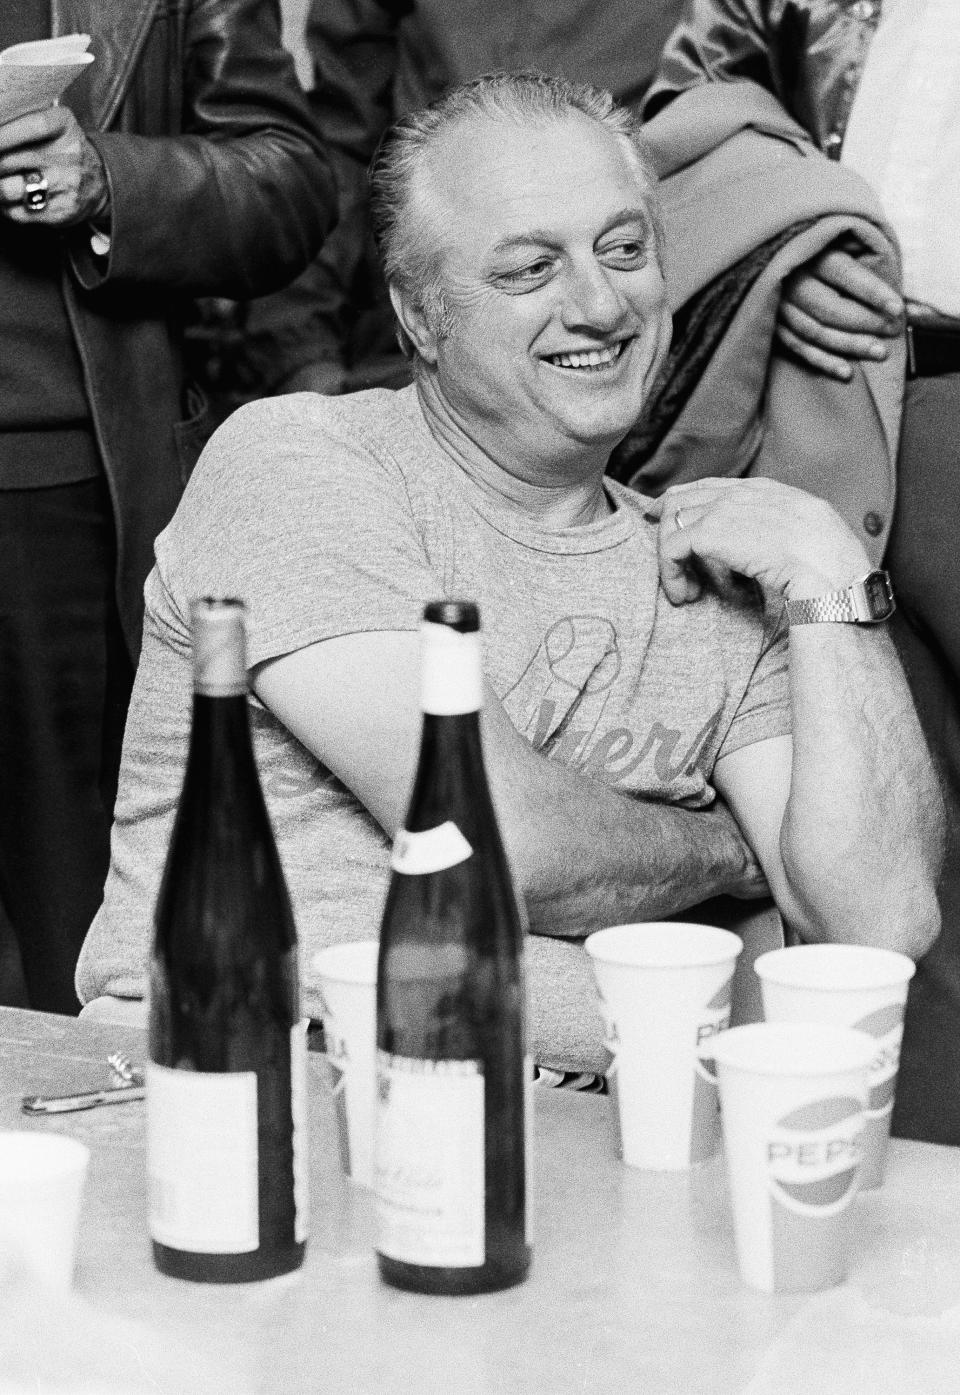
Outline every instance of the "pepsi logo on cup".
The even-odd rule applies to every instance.
[[[696,1044],[697,1048],[696,1065],[698,1075],[715,1087],[716,1083],[716,1064],[713,1056],[709,1054],[707,1045],[712,1037],[729,1027],[731,1013],[732,975],[721,986],[705,1006],[697,1031]]]
[[[810,1102],[790,1112],[779,1121],[768,1142],[767,1153],[770,1188],[775,1199],[790,1210],[803,1215],[823,1215],[841,1208],[855,1188],[857,1171],[861,1156],[861,1138],[863,1126],[863,1103],[854,1097],[837,1097]]]
[[[698,1162],[712,1156],[717,1146],[717,1119],[719,1108],[715,1059],[710,1053],[709,1043],[716,1035],[729,1027],[731,1013],[732,973],[706,1004],[702,1012],[696,1035],[695,1071],[690,1144],[690,1162]]]
[[[868,1115],[872,1117],[882,1116],[890,1112],[893,1106],[903,1030],[903,1003],[896,1002],[877,1009],[853,1024],[856,1029],[869,1033],[877,1040],[877,1052],[872,1063],[869,1078],[870,1087],[868,1109]]]
[[[845,1264],[844,1233],[837,1218],[848,1207],[857,1187],[864,1119],[864,1101],[850,1095],[814,1100],[785,1114],[771,1131],[767,1145],[768,1182],[771,1200],[771,1234],[776,1291],[823,1287],[841,1280]]]
[[[618,1029],[604,998],[598,994],[598,1003],[604,1026],[604,1046],[608,1058],[604,1072],[608,1077],[615,1072],[617,1061],[617,1056],[620,1040]]]
[[[346,1077],[349,1066],[349,1054],[346,1039],[336,1030],[335,1021],[321,995],[321,1008],[324,1025],[324,1040],[327,1076],[336,1112],[338,1145],[342,1169],[349,1175],[351,1171],[351,1165],[346,1094]]]
[[[624,1154],[623,1137],[617,1076],[618,1052],[620,1041],[618,1029],[604,998],[598,992],[598,1003],[604,1026],[604,1047],[608,1058],[602,1073],[606,1079],[608,1093],[611,1099],[616,1155],[622,1158]]]

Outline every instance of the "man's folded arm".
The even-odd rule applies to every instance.
[[[794,731],[786,773],[782,759],[771,763],[770,743],[761,743],[717,762],[715,780],[758,854],[786,924],[806,940],[877,944],[918,957],[930,946],[940,926],[934,889],[942,855],[942,800],[905,680],[890,637],[883,629],[841,624],[815,624],[791,629],[790,674]]]
[[[623,795],[585,774],[539,755],[518,733],[493,692],[488,687],[482,725],[486,765],[505,843],[535,934],[580,935],[607,924],[672,915],[720,893],[757,897],[768,892],[758,865],[731,815],[721,804],[710,811],[692,811]],[[258,666],[253,681],[255,693],[307,748],[345,783],[391,836],[405,816],[419,744],[419,639],[415,632],[365,632],[323,641]]]
[[[758,856],[784,921],[804,939],[880,945],[918,956],[930,946],[940,926],[935,890],[942,854],[943,825],[942,802],[928,750],[892,640],[882,624],[815,622],[790,624],[788,667],[792,738],[757,743],[718,757],[713,780]],[[648,516],[660,516],[660,582],[673,605],[696,604],[701,590],[698,567],[721,568],[752,578],[788,603],[840,595],[871,567],[862,545],[827,502],[769,479],[705,480],[673,487],[649,506]]]

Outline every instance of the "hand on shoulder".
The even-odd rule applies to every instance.
[[[847,586],[870,570],[870,561],[861,543],[829,503],[807,492],[766,478],[714,478],[671,488],[648,508],[647,517],[659,521],[658,544],[662,587],[673,604],[689,603],[701,597],[705,576],[721,581],[729,573],[750,577],[772,592],[791,599],[816,596]]]

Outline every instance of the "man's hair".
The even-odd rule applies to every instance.
[[[640,115],[619,104],[608,91],[533,70],[484,74],[446,93],[423,108],[398,118],[384,133],[370,166],[370,204],[372,229],[385,277],[425,313],[442,336],[450,326],[452,315],[441,290],[438,240],[427,233],[413,203],[416,178],[427,168],[431,151],[443,133],[467,118],[507,121],[521,124],[561,120],[577,112],[596,122],[627,146],[651,192],[650,209],[661,265],[663,260],[663,224],[656,189],[657,180],[641,132]],[[414,349],[401,325],[397,330],[400,347],[409,358]]]

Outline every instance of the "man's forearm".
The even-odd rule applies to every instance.
[[[669,917],[721,894],[765,895],[767,886],[730,813],[722,803],[707,811],[693,811],[612,795],[623,808],[603,811],[605,789],[595,804],[581,787],[578,817],[549,823],[563,838],[554,847],[525,845],[518,875],[533,933],[576,936],[610,925]],[[551,830],[543,825],[537,831],[541,836]]]
[[[709,810],[695,811],[626,796],[576,771],[537,754],[519,737],[495,702],[485,708],[485,752],[495,803],[515,875],[526,902],[533,933],[578,936],[607,925],[669,916],[721,893],[751,897],[768,894],[764,878],[731,813],[721,802]]]
[[[938,917],[934,889],[942,854],[942,804],[938,786],[906,682],[887,631],[838,623],[793,626],[790,641],[790,666],[794,723],[794,745],[791,787],[779,843],[788,888],[777,897],[786,920],[804,937],[890,944],[914,954],[923,953],[937,933]]]
[[[793,732],[788,751],[782,743],[759,743],[719,759],[714,779],[759,856],[784,919],[803,938],[886,945],[917,955],[925,951],[939,928],[935,893],[942,833],[940,796],[903,671],[884,627],[837,622],[798,623],[790,629],[789,674]],[[786,603],[812,601],[845,589],[871,569],[864,546],[828,504],[810,494],[765,478],[706,480],[671,488],[651,506],[647,516],[660,516],[660,581],[673,604],[696,604],[701,589],[694,565],[706,562],[752,578]]]

